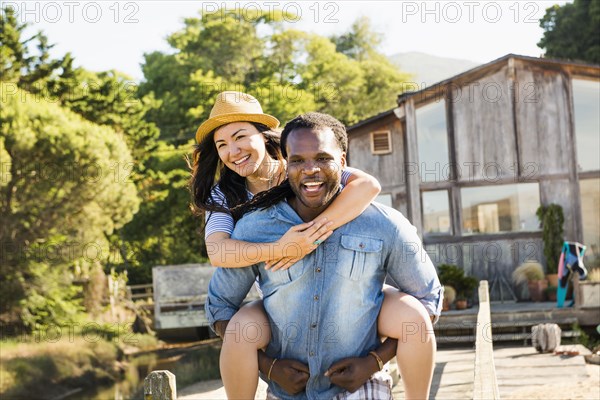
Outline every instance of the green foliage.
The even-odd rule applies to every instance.
[[[127,269],[130,284],[134,284],[151,282],[151,267],[158,265],[164,265],[203,262],[206,258],[200,219],[193,217],[189,208],[190,196],[187,186],[190,174],[184,157],[191,152],[191,143],[177,147],[162,142],[149,158],[144,177],[139,183],[141,202],[139,211],[133,220],[123,227],[117,235],[112,235],[113,244],[121,248],[122,259],[112,264],[119,270]]]
[[[540,26],[544,29],[544,34],[537,46],[546,50],[546,57],[588,62],[596,64],[600,63],[600,0],[574,0],[574,2],[565,4],[561,6],[555,5],[547,9],[545,14],[540,20]]]
[[[595,331],[589,329],[589,333],[580,326],[579,323],[574,323],[572,326],[572,330],[580,334],[576,337],[575,342],[582,345],[588,349],[594,352],[600,350],[600,325],[597,326]]]
[[[131,220],[139,205],[135,185],[126,179],[121,179],[114,172],[132,163],[131,155],[123,138],[109,128],[92,124],[73,113],[25,91],[16,88],[10,83],[2,83],[0,89],[3,105],[0,115],[0,154],[4,154],[2,161],[1,209],[3,220],[0,230],[0,242],[3,248],[1,279],[10,289],[2,291],[2,313],[19,308],[19,316],[25,324],[57,322],[68,320],[79,306],[77,299],[78,292],[70,287],[76,268],[86,272],[93,262],[102,262],[108,255],[108,244],[104,237]]]
[[[558,264],[564,240],[563,237],[563,230],[564,218],[562,206],[555,204],[551,204],[547,206],[541,206],[537,209],[536,214],[540,222],[542,230],[542,236],[544,244],[544,250],[543,250],[547,265],[547,270],[549,274],[557,274]]]
[[[473,290],[477,287],[478,281],[473,277],[464,275],[464,270],[455,265],[445,264],[441,264],[438,268],[440,282],[444,285],[453,287],[456,291],[456,299],[463,299],[472,298]]]
[[[22,343],[17,345],[17,349],[5,352],[5,343],[0,343],[2,354],[0,358],[0,374],[2,378],[0,386],[0,395],[4,398],[59,398],[74,387],[93,387],[107,381],[117,381],[120,376],[117,366],[119,351],[116,343],[102,340],[96,337],[95,340],[85,341],[78,337],[71,340],[66,340],[66,332],[63,340],[37,343]],[[42,387],[44,388],[43,397],[40,396]]]
[[[377,51],[379,36],[372,31],[367,19],[359,19],[347,33],[338,37],[328,38],[291,29],[283,30],[279,18],[248,18],[230,11],[224,15],[217,12],[197,18],[186,18],[184,28],[172,34],[167,40],[173,50],[172,54],[153,52],[145,55],[145,61],[142,67],[145,79],[140,88],[140,95],[152,95],[161,105],[148,112],[148,120],[159,126],[162,138],[182,143],[192,137],[196,127],[208,117],[216,94],[224,90],[237,90],[250,93],[259,98],[265,112],[274,115],[284,122],[303,112],[314,110],[330,113],[348,125],[394,106],[396,97],[402,90],[402,82],[408,80],[409,76],[401,72]]]
[[[350,31],[339,36],[334,36],[330,39],[335,43],[337,51],[353,59],[362,61],[372,57],[376,58],[380,56],[377,52],[377,48],[381,42],[381,35],[373,31],[369,19],[363,16],[353,23]]]
[[[12,7],[5,7],[0,13],[0,80],[7,82],[16,82],[20,88],[34,94],[55,95],[66,89],[66,81],[71,77],[73,72],[71,55],[67,53],[62,59],[51,59],[49,51],[55,46],[48,43],[48,38],[40,32],[24,40],[21,35],[27,24],[19,23]],[[32,55],[31,48],[34,44],[36,52]]]

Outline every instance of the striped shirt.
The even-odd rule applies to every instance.
[[[231,214],[223,212],[206,212],[205,221],[206,221],[205,228],[205,239],[212,234],[216,232],[223,232],[231,235],[234,229],[234,221]],[[215,185],[211,192],[211,197],[214,203],[229,209],[225,196],[219,187],[219,185]],[[352,174],[352,168],[347,168],[342,171],[341,178],[341,185],[346,186],[349,179]],[[252,199],[253,195],[250,191],[247,191],[249,199]]]

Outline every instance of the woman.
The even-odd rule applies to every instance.
[[[285,165],[279,145],[279,135],[272,130],[278,127],[280,121],[264,113],[255,97],[239,92],[223,92],[218,95],[209,119],[200,126],[196,134],[197,145],[194,154],[193,174],[191,184],[195,209],[206,214],[205,242],[212,265],[232,268],[248,266],[262,261],[266,262],[268,268],[279,269],[293,267],[294,263],[312,251],[336,229],[360,215],[380,191],[380,186],[374,178],[358,170],[345,170],[342,174],[343,190],[317,220],[293,227],[277,243],[248,243],[230,239],[234,224],[230,210],[260,193],[268,190],[285,180]],[[236,340],[224,340],[220,365],[222,378],[229,398],[253,398],[257,384],[259,363],[263,372],[278,383],[285,373],[279,370],[279,365],[258,350],[266,347],[270,339],[267,319],[261,302],[255,302],[242,308],[230,322],[242,327],[251,326],[259,327],[256,335],[243,335]],[[423,307],[417,300],[396,290],[386,290],[384,303],[378,327],[381,335],[399,338],[402,324],[407,322],[430,323]],[[407,397],[425,397],[431,381],[421,377],[433,370],[433,349],[422,349],[416,343],[414,348],[404,353],[411,354],[411,359],[398,360],[404,380],[408,380]],[[385,362],[391,359],[401,348],[393,341],[387,341],[378,353]],[[414,360],[415,348],[418,358]]]

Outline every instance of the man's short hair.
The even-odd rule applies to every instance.
[[[288,136],[293,130],[305,128],[317,130],[325,128],[331,128],[340,147],[343,152],[347,152],[348,142],[347,134],[345,126],[340,121],[328,114],[314,112],[310,112],[298,116],[287,123],[284,128],[281,134],[281,148],[283,156],[287,157],[286,145]]]

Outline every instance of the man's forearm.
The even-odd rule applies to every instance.
[[[385,340],[374,352],[380,357],[384,364],[391,360],[392,358],[396,356],[397,346],[399,340],[387,337]]]
[[[258,363],[260,372],[261,372],[266,376],[273,360],[273,358],[269,357],[264,351],[260,350],[258,350]]]
[[[224,339],[225,332],[229,322],[229,320],[224,321],[220,320],[221,321],[216,321],[214,324],[214,329],[218,336],[222,339]]]

